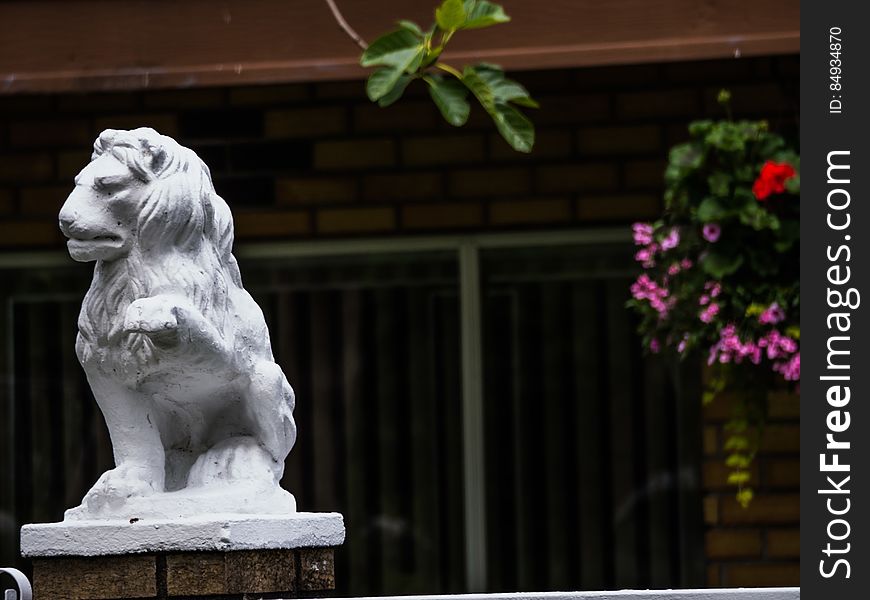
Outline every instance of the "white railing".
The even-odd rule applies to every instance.
[[[780,588],[740,588],[716,589],[645,590],[598,591],[582,592],[504,593],[488,594],[448,595],[357,598],[336,599],[340,600],[800,600],[800,587],[782,587]]]
[[[749,588],[658,590],[637,590],[573,592],[511,593],[448,595],[355,598],[337,599],[338,600],[800,600],[800,589],[796,587],[784,588]],[[14,581],[18,589],[5,589],[3,600],[32,600],[32,592],[30,583],[23,573],[13,568],[0,568],[0,574],[9,575]]]

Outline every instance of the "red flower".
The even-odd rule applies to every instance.
[[[753,193],[758,200],[762,201],[773,194],[783,193],[785,190],[785,181],[794,176],[796,173],[793,167],[787,163],[778,163],[768,160],[763,166],[759,176],[754,183],[752,189]]]

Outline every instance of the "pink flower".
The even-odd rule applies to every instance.
[[[658,244],[654,243],[650,243],[650,244],[638,250],[634,257],[636,261],[641,262],[644,268],[650,268],[655,266],[655,255],[660,249]]]
[[[638,222],[632,225],[634,242],[637,245],[649,245],[652,241],[653,228],[650,224]]]
[[[685,350],[688,344],[688,334],[685,334],[679,343],[677,347],[678,352],[683,353]]]
[[[721,234],[721,228],[718,224],[714,223],[708,223],[703,226],[702,230],[702,234],[705,240],[711,243],[715,243],[719,238]]]
[[[800,353],[797,352],[787,361],[774,364],[773,370],[779,373],[788,381],[800,381]]]
[[[684,270],[690,268],[694,265],[693,264],[691,260],[687,258],[681,260],[680,265]]]
[[[655,266],[655,261],[654,259],[657,245],[653,244],[652,245],[642,248],[636,252],[634,259],[642,264],[645,268],[649,268]]]
[[[760,364],[762,357],[762,352],[759,344],[755,343],[751,340],[747,342],[742,342],[736,333],[736,327],[732,324],[728,324],[720,330],[720,339],[711,347],[708,359],[708,364],[712,364],[717,361],[723,364],[733,362],[738,364],[747,358],[754,364]]]
[[[706,307],[699,315],[700,320],[705,323],[710,323],[715,317],[719,311],[719,306],[717,303],[713,302]]]
[[[668,275],[673,276],[677,275],[681,270],[681,268],[680,264],[675,262],[671,264],[668,268]]]
[[[789,353],[793,353],[797,351],[798,347],[797,342],[791,338],[786,336],[782,336],[779,340],[779,346],[783,352]]]
[[[798,345],[795,340],[787,336],[783,335],[778,330],[772,330],[767,335],[760,339],[758,343],[760,347],[765,348],[768,359],[773,360],[785,358],[794,353],[798,350]]]
[[[655,338],[653,338],[650,342],[650,349],[652,353],[659,353],[661,348],[659,340]]]
[[[704,286],[704,290],[708,292],[711,298],[717,298],[721,292],[721,284],[717,282],[713,281],[707,281]]]
[[[699,305],[704,306],[710,303],[710,296],[706,295],[702,295],[699,299]]]
[[[774,302],[758,316],[758,321],[762,324],[776,324],[785,319],[785,313],[778,304],[779,303]]]
[[[680,236],[679,232],[677,228],[672,228],[666,237],[661,241],[661,246],[663,250],[669,250],[675,248],[679,244],[680,240]]]
[[[647,274],[642,274],[638,278],[630,287],[632,295],[636,300],[643,300],[648,301],[651,307],[658,312],[661,318],[666,317],[669,311],[673,306],[676,300],[669,297],[669,290],[661,286],[650,278]]]

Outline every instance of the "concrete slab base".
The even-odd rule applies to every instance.
[[[23,525],[21,532],[21,554],[26,557],[95,556],[137,554],[141,553],[289,549],[308,547],[334,547],[342,544],[345,536],[343,517],[337,513],[314,513],[299,512],[285,515],[211,515],[169,520],[153,518],[97,521],[68,521],[57,523]]]

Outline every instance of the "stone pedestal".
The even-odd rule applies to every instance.
[[[321,597],[330,595],[335,587],[333,549],[345,541],[342,516],[334,513],[297,513],[290,516],[212,516],[173,521],[140,520],[132,523],[115,521],[90,521],[28,525],[22,528],[22,555],[33,558],[34,600],[118,600],[125,599],[246,600],[252,598],[274,598]]]

